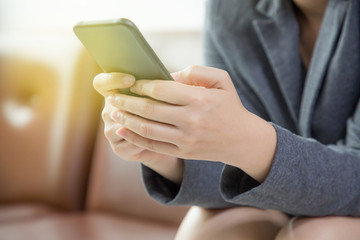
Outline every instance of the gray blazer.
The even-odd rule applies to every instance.
[[[291,0],[212,0],[207,2],[207,15],[205,27],[205,49],[207,65],[227,70],[232,78],[239,95],[245,107],[273,124],[277,132],[278,141],[275,158],[270,172],[264,183],[258,183],[239,168],[216,162],[185,160],[184,178],[180,187],[173,184],[151,170],[143,166],[143,176],[146,189],[152,197],[163,203],[171,205],[196,205],[213,208],[236,206],[250,206],[268,209],[276,209],[289,214],[314,216],[331,215],[347,215],[360,216],[360,26],[360,0],[330,0],[326,12],[308,71],[304,68],[299,53],[299,32]]]

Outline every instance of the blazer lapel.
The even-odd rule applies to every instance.
[[[262,0],[257,4],[256,9],[262,14],[266,16],[266,18],[259,18],[253,21],[253,26],[258,36],[275,75],[276,80],[291,115],[294,125],[298,125],[298,115],[300,106],[301,92],[303,81],[302,61],[298,50],[299,48],[299,31],[297,22],[294,14],[292,10],[292,5],[290,1],[274,0]]]
[[[318,95],[325,77],[331,56],[334,52],[334,48],[338,39],[342,23],[345,15],[347,4],[347,0],[330,0],[324,17],[322,25],[314,50],[310,64],[309,70],[306,79],[300,109],[300,133],[306,137],[311,137],[311,118]]]

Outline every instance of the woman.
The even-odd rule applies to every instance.
[[[184,204],[201,206],[191,209],[179,230],[176,239],[358,239],[360,235],[360,73],[360,4],[358,0],[262,0],[228,1],[214,0],[208,2],[205,41],[206,63],[213,68],[194,66],[172,75],[176,81],[134,81],[133,77],[120,73],[98,75],[94,81],[95,88],[107,98],[103,114],[105,125],[105,133],[115,152],[123,159],[143,162],[143,175],[148,192],[158,201],[171,205]],[[156,100],[113,94],[115,88],[130,88],[133,93],[149,96]]]

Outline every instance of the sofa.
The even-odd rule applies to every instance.
[[[180,224],[189,207],[170,207],[161,205],[150,198],[145,191],[142,182],[139,163],[124,161],[114,154],[104,136],[102,121],[100,117],[104,99],[94,91],[91,83],[94,76],[101,71],[93,60],[75,40],[74,36],[20,36],[10,34],[4,37],[0,43],[0,240],[34,239],[38,240],[73,239],[101,240],[122,239],[153,239],[160,240],[173,239]],[[150,34],[149,39],[154,42],[158,39],[159,50],[172,48],[165,48],[161,41],[180,40],[179,35]],[[200,34],[191,34],[182,39],[184,44],[195,45],[190,39],[196,38],[198,43]],[[200,57],[184,57],[181,63],[198,64]],[[170,70],[180,67],[174,63]],[[177,47],[177,51],[184,51]]]

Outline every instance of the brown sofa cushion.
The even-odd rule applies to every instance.
[[[6,204],[0,205],[0,225],[13,223],[16,222],[32,220],[38,218],[49,215],[58,213],[59,212],[55,209],[50,207],[44,204],[30,204],[32,203],[20,204],[13,203],[11,204]]]
[[[42,202],[63,209],[73,210],[83,208],[84,196],[95,134],[101,108],[102,100],[95,92],[92,87],[92,78],[100,70],[92,59],[86,54],[81,54],[75,69],[73,63],[65,68],[66,63],[61,63],[58,68],[46,63],[46,61],[38,61],[34,58],[30,60],[25,57],[12,57],[5,55],[0,55],[0,185],[0,203],[19,202]]]
[[[87,214],[61,214],[53,215],[26,221],[22,221],[10,224],[0,224],[0,236],[4,239],[21,240],[25,239],[32,240],[44,239],[49,240],[58,240],[62,239],[71,240],[117,240],[121,239],[128,240],[173,240],[177,229],[174,225],[169,225],[159,224],[155,222],[134,219],[127,217],[114,216],[107,214],[95,213]]]

